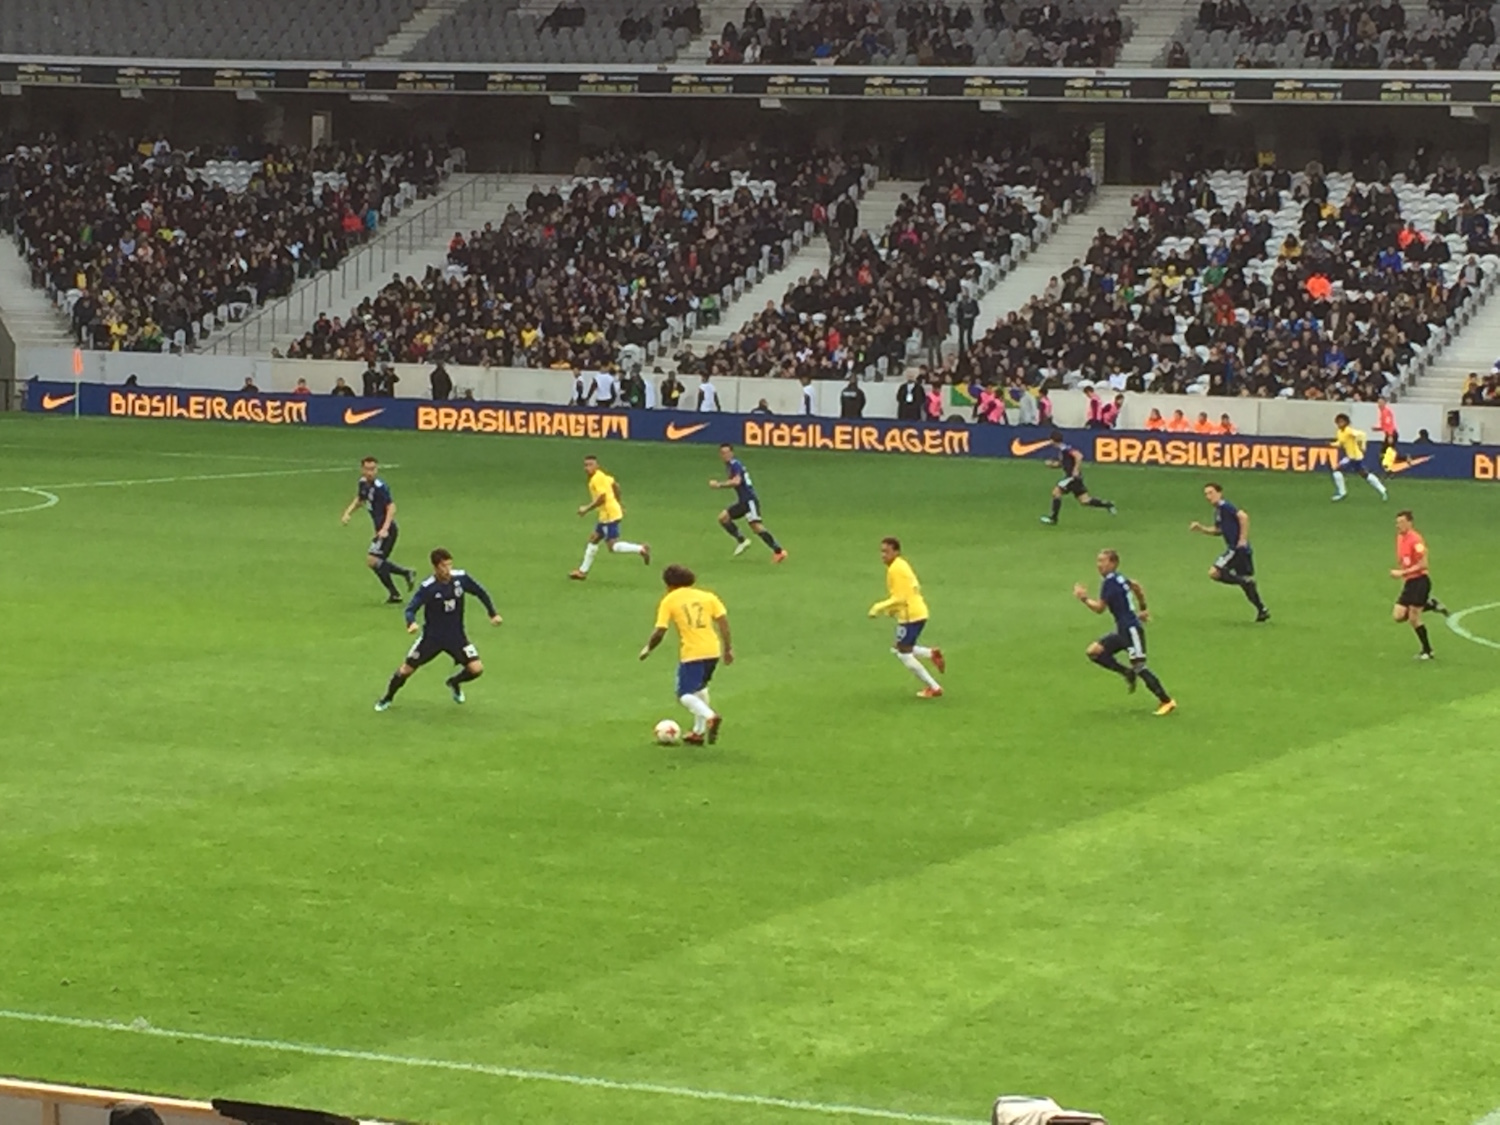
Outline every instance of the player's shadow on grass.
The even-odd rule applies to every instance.
[[[712,746],[654,746],[661,756],[659,763],[663,768],[676,769],[723,766],[741,766],[755,763],[756,759],[741,750],[735,750],[719,744]]]

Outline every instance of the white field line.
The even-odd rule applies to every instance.
[[[19,487],[2,490],[9,492],[17,492],[34,494],[42,498],[40,502],[18,507],[0,509],[0,515],[17,514],[40,510],[54,506],[59,502],[59,497],[55,494],[42,489],[29,487]]]
[[[11,489],[0,489],[6,491],[62,490],[71,489],[166,484],[189,482],[267,478],[321,473],[340,472],[358,476],[358,471],[348,466],[331,466],[327,467],[249,471],[213,474],[196,474],[161,477],[79,482],[66,482],[43,485],[21,486]],[[384,468],[395,468],[399,466],[391,465]]]
[[[1471,614],[1500,608],[1500,601],[1471,607],[1451,613],[1446,619],[1449,629],[1459,636],[1474,643],[1495,649],[1500,649],[1500,642],[1473,633],[1463,625],[1463,619]],[[1481,1121],[1478,1125],[1500,1125],[1500,1108]]]
[[[357,473],[348,465],[278,470],[250,471],[233,473],[184,475],[167,477],[124,479],[101,481],[55,483],[44,486],[37,485],[0,487],[0,493],[23,493],[42,496],[42,502],[16,507],[0,509],[0,516],[37,511],[55,506],[59,501],[56,491],[74,489],[166,484],[189,482],[253,479],[336,472],[343,473]],[[396,463],[383,467],[387,469],[400,468]]]
[[[1498,1107],[1475,1123],[1475,1125],[1500,1125],[1500,1107]]]
[[[157,1028],[142,1020],[127,1023],[0,1009],[0,1020],[128,1034],[316,1058],[361,1062],[422,1070],[465,1073],[521,1081],[529,1081],[690,1100],[799,1111],[825,1115],[941,1125],[977,1125],[974,1119],[721,1091],[646,1082],[622,1081],[584,1075],[323,1046],[310,1044]]]
[[[134,449],[124,450],[90,447],[88,452],[96,455],[136,457],[140,456],[253,462],[290,465],[322,465],[323,459],[311,458],[279,457],[198,451],[174,451],[154,449]],[[0,449],[20,450],[38,453],[57,454],[56,446],[18,443],[0,443]]]

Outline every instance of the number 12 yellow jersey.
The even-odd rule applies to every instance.
[[[662,630],[671,625],[676,628],[679,638],[679,661],[684,662],[719,658],[722,654],[720,637],[714,625],[715,620],[727,616],[727,612],[721,600],[713,593],[693,587],[681,587],[668,592],[659,603],[655,627]]]

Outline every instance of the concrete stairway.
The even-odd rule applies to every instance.
[[[733,22],[738,26],[743,17],[745,3],[738,0],[708,0],[700,5],[701,34],[690,41],[688,45],[677,53],[677,65],[691,67],[704,65],[708,58],[711,44],[717,41],[726,23]]]
[[[740,27],[749,0],[700,0],[700,13],[702,34],[691,41],[688,46],[678,53],[676,65],[689,67],[703,65],[709,57],[710,45],[719,38],[726,24],[731,22]],[[798,7],[798,0],[760,0],[760,6],[768,19],[775,14],[786,14]]]
[[[1126,67],[1148,67],[1154,65],[1187,17],[1196,13],[1197,7],[1195,0],[1127,0],[1120,10],[1121,17],[1131,19],[1133,26],[1132,35],[1122,48],[1115,66]]]
[[[1010,312],[1018,309],[1034,296],[1043,292],[1052,278],[1061,275],[1074,261],[1085,256],[1099,228],[1116,233],[1125,227],[1133,214],[1131,200],[1137,189],[1126,186],[1100,188],[1088,209],[1071,216],[980,300],[980,311],[975,327],[976,338],[982,337],[988,329]]]
[[[903,194],[911,195],[914,199],[923,186],[922,181],[904,180],[879,181],[859,202],[859,229],[869,233],[872,239],[878,243],[894,220],[896,210]]]
[[[797,280],[819,270],[826,272],[830,262],[830,250],[826,240],[820,233],[792,253],[781,270],[769,274],[749,288],[722,313],[719,323],[698,328],[681,346],[690,347],[695,354],[700,356],[720,345],[763,310],[768,303],[779,305],[786,292]],[[669,356],[661,360],[665,365],[676,369]]]
[[[825,236],[817,235],[789,257],[784,268],[767,276],[750,288],[722,315],[719,323],[698,329],[686,343],[696,354],[701,355],[722,343],[762,311],[769,302],[779,306],[786,292],[797,280],[817,271],[826,271],[830,264],[831,252]],[[859,201],[860,226],[878,239],[892,221],[902,192],[913,193],[922,185],[916,181],[877,182]]]
[[[402,59],[423,38],[441,22],[461,6],[466,0],[431,0],[420,7],[383,43],[375,49],[370,57],[376,59]]]
[[[489,222],[499,224],[511,204],[522,210],[533,185],[550,186],[557,178],[541,178],[529,175],[495,175],[482,177],[463,177],[468,180],[481,180],[484,188],[468,205],[441,209],[432,221],[422,222],[420,216],[403,232],[394,228],[383,247],[379,239],[367,249],[366,263],[346,277],[333,272],[320,300],[300,304],[286,320],[276,321],[274,335],[263,339],[260,351],[274,347],[283,352],[289,344],[303,336],[321,312],[344,319],[367,298],[373,299],[395,274],[420,278],[430,266],[442,267],[447,261],[448,246],[456,230],[467,234]]]
[[[390,220],[383,232],[349,259],[339,270],[326,271],[300,282],[289,297],[269,303],[243,321],[212,333],[203,340],[198,351],[219,354],[265,354],[300,337],[321,312],[355,307],[372,285],[376,292],[394,269],[420,274],[428,263],[442,263],[453,231],[479,225],[488,218],[503,218],[507,201],[521,205],[535,180],[530,177],[485,177],[455,173],[436,197],[410,205],[403,213]],[[0,238],[0,315],[17,346],[70,346],[74,343],[68,319],[51,304],[44,291],[30,286],[30,271],[12,238]],[[474,222],[475,210],[484,210],[484,217]],[[351,270],[356,256],[361,262]]]
[[[74,342],[69,321],[49,300],[45,291],[32,287],[29,267],[13,238],[3,237],[0,241],[0,317],[16,346],[72,346]]]
[[[1476,311],[1450,344],[1437,355],[1430,366],[1399,399],[1404,402],[1433,403],[1455,408],[1460,405],[1465,379],[1471,373],[1487,376],[1500,356],[1500,300],[1492,293],[1487,301]]]

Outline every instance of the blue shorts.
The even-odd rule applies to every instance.
[[[399,531],[396,524],[392,523],[385,538],[376,537],[372,540],[367,550],[368,555],[387,561],[394,550],[398,537]]]
[[[753,523],[762,522],[762,517],[760,512],[758,498],[752,497],[747,500],[738,500],[732,505],[726,509],[728,515],[731,520],[740,519],[747,519]]]
[[[1223,574],[1237,575],[1246,578],[1254,577],[1253,549],[1247,545],[1245,548],[1228,548],[1214,560],[1213,567]]]
[[[1097,643],[1103,648],[1104,652],[1112,655],[1123,651],[1128,653],[1132,661],[1144,663],[1146,659],[1146,641],[1143,627],[1138,624],[1099,638]]]
[[[620,539],[620,521],[596,522],[595,534],[603,540],[614,541]]]
[[[677,696],[694,695],[709,685],[718,663],[718,658],[696,660],[680,662],[677,671]]]
[[[898,624],[896,628],[895,645],[898,648],[915,646],[927,622],[922,620]]]
[[[1341,471],[1352,472],[1364,475],[1367,471],[1362,458],[1356,459],[1341,457],[1338,461],[1335,467],[1336,471]]]

